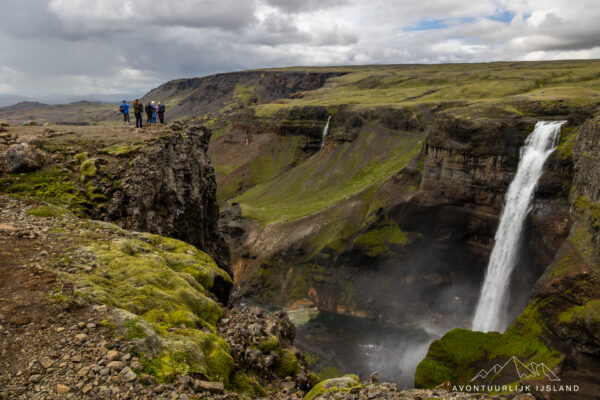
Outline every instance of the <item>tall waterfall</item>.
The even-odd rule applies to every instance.
[[[330,120],[331,116],[329,116],[325,126],[323,130],[321,146],[320,145],[320,149],[323,149],[328,131],[329,125]]]
[[[488,332],[505,330],[507,324],[508,290],[511,273],[515,267],[525,219],[530,209],[535,189],[543,170],[543,165],[547,158],[555,149],[560,136],[561,125],[567,121],[549,122],[540,121],[536,125],[534,131],[530,134],[521,150],[521,157],[516,174],[508,189],[505,205],[495,237],[495,244],[491,254],[479,300],[472,325],[473,330]]]

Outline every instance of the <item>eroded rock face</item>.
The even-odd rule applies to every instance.
[[[517,168],[520,148],[537,121],[533,118],[477,119],[471,120],[449,115],[436,115],[425,125],[411,125],[412,115],[404,110],[373,110],[359,114],[364,124],[376,122],[378,130],[397,128],[426,129],[429,133],[420,155],[411,164],[385,183],[369,201],[358,196],[336,205],[335,214],[327,210],[284,224],[270,224],[264,227],[243,217],[235,203],[222,215],[222,232],[229,240],[232,249],[236,279],[243,293],[269,303],[283,304],[297,300],[287,293],[300,293],[322,309],[357,316],[375,316],[404,323],[426,315],[434,321],[464,314],[464,319],[453,324],[465,324],[476,301],[504,201],[504,196]],[[563,218],[569,206],[560,207],[549,200],[535,213],[537,254],[545,254],[548,261],[563,242],[571,222]],[[530,250],[526,249],[522,270],[532,269],[526,278],[518,281],[524,287],[522,296],[515,300],[514,315],[521,311],[529,295],[529,290],[542,271]],[[336,219],[343,219],[353,232],[344,237],[345,242],[313,251],[320,242],[319,232],[327,231]],[[360,124],[353,122],[359,115],[340,111],[332,119],[330,143],[334,144]],[[389,199],[366,222],[360,219],[362,205],[377,198]],[[450,300],[442,303],[422,301],[431,293],[446,290]],[[395,228],[405,236],[394,239],[397,243],[385,242]],[[360,281],[360,286],[346,283]],[[461,312],[455,309],[460,302]]]
[[[30,144],[26,143],[21,143],[12,145],[4,152],[0,156],[0,172],[13,173],[18,173],[31,172],[39,169],[47,162],[48,158],[45,152]]]
[[[176,133],[159,139],[149,145],[140,156],[134,159],[123,173],[121,188],[112,195],[107,206],[106,217],[111,220],[118,221],[124,228],[150,232],[183,240],[198,247],[212,256],[221,268],[229,271],[229,252],[225,243],[218,233],[219,208],[216,199],[216,186],[213,168],[206,153],[211,133],[206,127],[188,127],[181,133]]]

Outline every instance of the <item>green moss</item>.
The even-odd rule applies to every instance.
[[[272,335],[271,336],[263,340],[258,344],[257,348],[262,352],[266,354],[274,350],[277,350],[280,346],[279,342],[276,336]]]
[[[103,148],[98,152],[111,155],[116,156],[126,155],[135,151],[141,148],[143,146],[140,144],[116,144],[111,146]]]
[[[69,297],[64,293],[62,291],[62,287],[56,287],[50,295],[49,298],[50,303],[55,304],[60,303],[64,303],[69,301]]]
[[[232,390],[238,393],[246,395],[252,397],[265,396],[267,393],[257,380],[253,377],[250,377],[244,373],[238,370],[235,374],[232,380],[228,389]]]
[[[256,86],[247,86],[239,84],[234,88],[233,98],[238,100],[245,106],[257,101],[255,93]]]
[[[593,266],[598,265],[598,260],[600,259],[600,255],[595,244],[595,238],[600,228],[600,204],[596,203],[584,196],[579,196],[575,202],[576,220],[569,235],[568,239],[577,249],[588,265]]]
[[[74,156],[74,161],[76,164],[77,165],[81,165],[84,161],[88,159],[88,152],[81,152],[83,153],[79,153]]]
[[[567,161],[571,161],[573,156],[573,152],[575,144],[576,139],[576,135],[573,131],[573,128],[567,127],[562,127],[560,142],[557,148],[556,152],[561,159]]]
[[[570,252],[568,252],[565,254],[555,262],[553,263],[551,272],[550,273],[550,277],[553,278],[566,274],[576,262],[576,255]]]
[[[114,331],[115,330],[119,327],[113,322],[108,319],[104,319],[100,321],[99,320],[98,325],[109,329]]]
[[[582,305],[577,305],[559,314],[558,321],[562,323],[572,323],[578,320],[582,321],[589,325],[593,323],[600,323],[600,300],[595,299],[586,302]]]
[[[27,213],[34,216],[38,217],[49,218],[53,218],[61,216],[65,212],[64,209],[54,206],[40,206],[29,210]]]
[[[282,378],[289,376],[294,377],[300,370],[300,365],[296,357],[293,352],[287,349],[282,349],[280,356],[280,360],[274,371],[276,375]]]
[[[360,387],[360,379],[355,375],[345,375],[344,377],[338,378],[329,379],[321,382],[314,386],[305,396],[305,400],[313,400],[327,393],[332,392],[338,392],[347,393],[354,387]]]
[[[89,178],[95,177],[97,172],[97,168],[96,165],[97,159],[93,158],[89,159],[87,159],[81,163],[79,170],[80,176],[80,181],[84,181]]]
[[[144,338],[147,337],[147,336],[144,330],[137,320],[133,319],[130,319],[126,321],[125,325],[124,325],[126,329],[125,333],[125,337],[128,339]]]
[[[113,240],[106,249],[92,243],[81,251],[93,254],[99,266],[90,274],[77,274],[68,277],[76,283],[77,291],[90,294],[91,298],[114,307],[124,309],[144,320],[130,319],[125,324],[125,336],[131,339],[143,339],[148,335],[142,325],[147,323],[163,340],[163,350],[151,360],[146,360],[144,371],[153,375],[160,381],[168,381],[178,374],[201,373],[213,380],[218,380],[227,383],[234,364],[228,345],[216,333],[215,325],[222,314],[221,308],[208,294],[216,276],[231,280],[225,272],[219,269],[210,257],[192,246],[180,241],[149,234],[139,234],[137,238]]]
[[[229,376],[234,368],[234,358],[222,347],[215,347],[208,353],[207,362],[209,375],[215,380],[221,381],[228,385],[229,381]]]
[[[390,222],[385,225],[377,229],[373,230],[361,235],[354,240],[354,244],[364,250],[368,256],[375,257],[390,252],[390,245],[398,244],[399,245],[407,244],[409,241],[407,233],[401,231],[397,224],[394,222]]]
[[[31,198],[55,205],[66,207],[77,215],[83,216],[87,207],[87,199],[85,195],[78,190],[71,178],[71,173],[67,170],[54,167],[53,168],[41,170],[35,172],[24,174],[13,174],[5,178],[0,178],[0,192],[14,196]]]
[[[195,364],[195,360],[188,358],[186,353],[182,351],[170,353],[168,352],[163,352],[150,360],[144,357],[140,357],[140,363],[142,364],[144,372],[154,377],[157,382],[170,382],[174,380],[176,376],[189,374],[194,368]]]
[[[555,367],[562,359],[561,354],[542,338],[548,331],[538,310],[549,301],[537,300],[530,304],[504,334],[493,332],[487,333],[458,329],[453,330],[431,344],[426,357],[418,366],[415,375],[415,387],[431,388],[448,381],[454,384],[468,384],[476,372],[476,366],[483,366],[507,360],[514,356],[525,362],[530,360],[539,363],[543,363],[551,369]]]

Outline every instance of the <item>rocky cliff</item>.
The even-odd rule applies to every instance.
[[[24,175],[7,176],[2,183],[4,191],[31,196],[69,207],[79,215],[114,222],[127,229],[149,232],[180,239],[192,244],[211,255],[222,269],[230,270],[229,250],[218,232],[219,208],[216,199],[216,186],[213,168],[206,153],[211,134],[207,128],[176,124],[164,129],[139,133],[125,129],[114,131],[109,128],[81,128],[77,131],[66,132],[46,127],[32,127],[15,129],[13,142],[31,143],[11,146],[4,154],[8,157],[15,146],[43,147],[47,149],[45,158],[49,160],[42,170]],[[218,279],[214,289],[225,302],[232,283]],[[39,163],[35,169],[41,168],[43,164]]]
[[[189,127],[172,135],[161,137],[150,143],[120,171],[112,171],[121,184],[107,198],[106,210],[100,214],[102,218],[117,222],[124,228],[155,233],[183,240],[207,252],[225,269],[229,269],[229,251],[218,232],[219,209],[216,200],[216,186],[213,169],[206,153],[211,134],[209,130],[203,127]]]
[[[570,129],[554,157],[554,165],[559,164],[565,160],[572,160],[574,173],[567,211],[562,207],[556,216],[556,204],[549,207],[544,195],[544,180],[538,192],[541,198],[538,202],[541,211],[533,211],[534,219],[541,219],[546,206],[546,222],[534,221],[535,225],[544,226],[547,233],[547,245],[556,250],[550,263],[534,285],[528,305],[504,334],[493,333],[485,334],[460,330],[452,331],[432,345],[426,358],[419,366],[415,380],[417,385],[427,386],[449,381],[453,384],[466,383],[472,378],[472,371],[515,356],[524,362],[528,360],[543,363],[558,376],[558,380],[551,381],[548,375],[522,379],[518,376],[499,376],[508,383],[529,383],[527,379],[539,379],[538,384],[560,385],[578,385],[577,391],[563,389],[560,398],[591,399],[596,397],[599,389],[596,372],[600,364],[598,356],[598,336],[597,305],[600,294],[598,290],[598,232],[596,212],[598,208],[598,187],[596,178],[599,166],[597,160],[598,116]],[[464,357],[464,346],[458,343],[475,343],[473,353],[459,362],[460,370],[455,369],[457,357]],[[543,389],[534,389],[537,398],[552,398],[556,395]],[[556,243],[556,237],[567,238]],[[552,179],[546,178],[546,184],[551,184]]]

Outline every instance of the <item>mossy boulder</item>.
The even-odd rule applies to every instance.
[[[115,239],[106,244],[91,244],[81,249],[82,254],[94,259],[98,266],[93,273],[65,277],[76,283],[77,291],[93,299],[131,313],[134,317],[127,319],[124,324],[126,336],[132,339],[138,338],[153,354],[152,359],[143,359],[144,372],[151,374],[159,381],[170,381],[178,375],[197,373],[227,384],[234,365],[229,346],[216,332],[215,325],[222,315],[221,307],[211,296],[210,292],[217,278],[232,281],[226,272],[217,267],[215,262],[205,253],[181,241],[143,233],[129,238]]]
[[[305,399],[308,400],[312,400],[319,397],[326,393],[331,392],[348,392],[354,387],[358,387],[361,385],[360,380],[357,375],[345,375],[345,376],[337,378],[328,379],[317,384],[306,394]]]
[[[282,378],[289,376],[294,377],[299,372],[301,367],[296,357],[292,351],[288,349],[282,349],[280,356],[280,360],[274,371],[276,375]]]
[[[257,347],[262,353],[266,354],[274,350],[279,349],[280,345],[279,341],[276,336],[272,335],[271,336],[265,339],[259,343]]]

